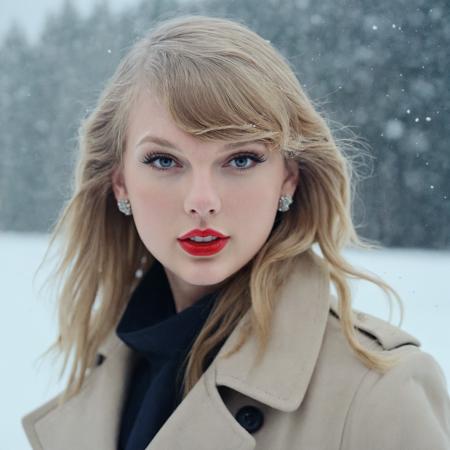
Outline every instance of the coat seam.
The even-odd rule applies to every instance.
[[[366,380],[373,371],[372,369],[367,369],[365,373],[362,377],[354,393],[350,402],[345,416],[344,421],[339,448],[339,450],[349,450],[343,448],[344,441],[347,434],[348,427],[350,426],[348,420],[350,414],[355,406],[356,400],[358,398],[361,391]]]

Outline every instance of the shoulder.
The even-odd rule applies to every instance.
[[[416,337],[408,333],[404,330],[382,319],[367,313],[353,309],[353,321],[360,340],[377,350],[388,351],[406,345],[411,345],[416,347],[420,347],[421,343]],[[331,296],[330,309],[330,315],[339,321],[339,317],[337,305],[337,300],[335,296]]]
[[[367,313],[353,309],[352,319],[355,329],[355,335],[357,339],[364,348],[381,354],[406,357],[413,354],[421,353],[420,342],[416,337],[382,319]],[[356,383],[358,379],[364,376],[369,370],[357,356],[350,346],[343,332],[337,304],[336,296],[331,296],[329,314],[321,351],[319,356],[318,365],[327,371],[331,368],[333,373],[340,373],[343,379],[351,379]]]
[[[408,448],[409,450],[430,448],[442,450],[450,448],[450,401],[447,382],[441,368],[433,356],[421,350],[419,340],[403,330],[377,317],[354,310],[354,322],[359,340],[366,348],[399,357],[397,365],[384,373],[367,368],[353,357],[349,357],[350,364],[341,364],[338,368],[344,376],[347,369],[352,371],[351,378],[355,384],[352,398],[348,405],[343,436],[342,448],[349,449],[387,449]],[[345,338],[340,331],[339,319],[334,298],[330,311],[329,325],[327,331],[329,343],[324,346],[348,355],[349,348],[344,343]]]
[[[419,350],[404,353],[400,362],[384,374],[369,370],[360,383],[348,412],[344,434],[345,444],[342,448],[381,448],[386,449],[406,448],[410,450],[430,448],[437,450],[450,449],[450,401],[447,384],[441,368],[435,359],[428,353]]]

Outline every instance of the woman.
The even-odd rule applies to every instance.
[[[80,152],[74,193],[56,225],[51,243],[61,236],[64,246],[57,274],[63,282],[59,298],[59,338],[53,346],[65,355],[63,372],[73,352],[73,364],[65,391],[21,419],[33,449],[159,449],[435,449],[450,449],[450,404],[442,371],[432,356],[420,350],[418,340],[385,321],[352,310],[348,277],[367,279],[399,300],[397,293],[380,279],[354,269],[340,254],[347,243],[370,249],[357,235],[351,220],[351,160],[343,154],[324,119],[316,112],[284,58],[266,41],[239,23],[217,18],[190,15],[161,22],[130,49],[106,87],[96,107],[80,127]],[[338,296],[329,294],[332,282]]]

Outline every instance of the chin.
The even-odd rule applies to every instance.
[[[197,275],[195,274],[191,277],[185,278],[186,282],[192,285],[199,286],[209,286],[213,285],[218,284],[225,280],[229,275],[225,274],[221,275],[211,274],[206,274],[204,270],[200,270]]]

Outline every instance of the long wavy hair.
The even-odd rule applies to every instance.
[[[112,189],[112,171],[122,163],[129,113],[142,89],[148,88],[164,102],[177,126],[199,139],[243,141],[261,139],[272,149],[297,162],[299,169],[299,183],[290,211],[278,215],[268,239],[252,260],[221,284],[220,296],[186,358],[183,398],[202,375],[205,361],[210,351],[227,337],[247,311],[251,319],[242,332],[240,340],[227,356],[239,350],[250,334],[255,333],[259,341],[258,360],[266,349],[274,309],[279,290],[300,256],[317,245],[322,255],[319,259],[336,289],[342,331],[354,352],[368,367],[384,371],[395,365],[396,359],[367,349],[360,344],[355,334],[349,278],[364,279],[379,286],[391,301],[391,294],[397,299],[403,315],[401,299],[395,290],[374,274],[359,271],[344,259],[340,251],[347,245],[368,249],[381,247],[358,236],[352,221],[352,204],[357,176],[355,160],[351,155],[354,140],[336,139],[326,118],[306,95],[288,61],[268,41],[235,20],[195,15],[189,15],[158,22],[147,34],[132,44],[103,90],[94,109],[81,122],[78,135],[79,155],[75,174],[73,194],[62,210],[53,230],[46,255],[56,241],[60,242],[59,260],[49,280],[58,281],[58,337],[45,354],[54,350],[65,356],[60,377],[73,353],[73,361],[69,378],[60,403],[79,392],[88,371],[93,365],[98,347],[116,326],[133,290],[139,281],[135,274],[137,269],[148,270],[154,261],[138,235],[133,220],[118,211]]]

